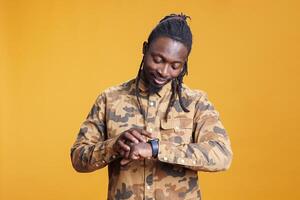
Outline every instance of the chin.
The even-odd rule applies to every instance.
[[[149,81],[148,89],[150,94],[152,94],[156,93],[160,91],[164,85],[158,85],[155,83],[151,81],[153,80]]]

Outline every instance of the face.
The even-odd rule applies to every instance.
[[[180,42],[167,37],[160,37],[152,41],[150,45],[144,42],[143,54],[144,52],[144,63],[143,70],[145,81],[148,87],[149,92],[152,93],[158,92],[163,86],[173,79],[177,78],[182,71],[185,63],[187,62],[188,56],[188,50],[184,44]]]

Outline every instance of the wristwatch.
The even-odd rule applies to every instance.
[[[151,145],[152,151],[152,157],[155,158],[157,157],[159,150],[159,139],[155,138],[156,139],[151,139],[146,142],[149,143]]]

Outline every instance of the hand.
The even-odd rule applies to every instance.
[[[141,142],[143,143],[132,144],[130,147],[130,151],[128,155],[128,156],[123,158],[120,163],[121,165],[125,165],[132,161],[133,160],[137,160],[141,159],[148,158],[152,157],[152,149],[150,144],[149,143]]]
[[[146,137],[151,138],[151,133],[141,129],[129,129],[120,134],[119,138],[117,140],[113,146],[114,150],[118,152],[121,156],[128,158],[129,156],[130,150],[130,146],[134,145],[132,144],[137,144],[141,142],[144,143],[146,142]]]

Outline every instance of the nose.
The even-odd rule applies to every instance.
[[[158,69],[158,71],[159,75],[163,78],[167,78],[168,76],[168,64],[165,65]]]

